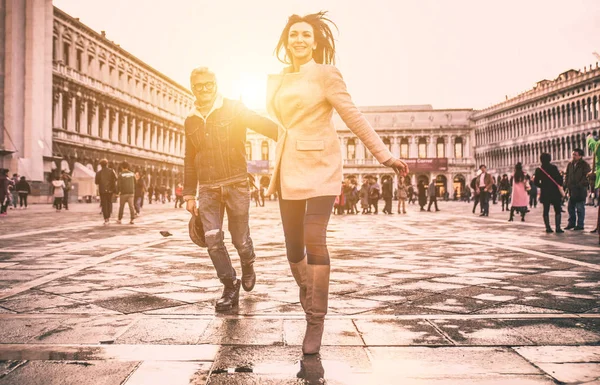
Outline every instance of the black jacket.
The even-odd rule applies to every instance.
[[[95,182],[99,187],[99,191],[102,195],[102,193],[116,193],[116,186],[117,178],[115,173],[111,168],[105,167],[96,173]]]
[[[277,139],[278,127],[276,123],[248,109],[240,102],[224,98],[222,107],[212,112],[205,121],[197,115],[191,115],[186,119],[184,124],[186,140],[184,164],[184,196],[196,195],[197,185],[217,183],[238,178],[246,180],[247,171],[246,154],[245,148],[246,142],[246,132],[248,128],[275,140]]]
[[[541,189],[540,198],[540,202],[552,204],[561,204],[562,197],[556,184],[539,168],[535,170],[533,180],[534,184]],[[541,166],[559,186],[563,186],[563,179],[557,167],[551,164],[546,164]]]
[[[25,192],[28,194],[32,193],[31,192],[31,188],[28,182],[24,180],[20,180],[16,185],[16,191],[21,193]]]
[[[582,159],[576,164],[570,162],[567,167],[565,179],[565,185],[569,192],[570,199],[577,202],[585,201],[587,196],[587,190],[589,182],[588,183],[587,175],[591,170],[590,165]]]

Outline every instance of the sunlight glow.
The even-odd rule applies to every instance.
[[[252,73],[241,73],[237,81],[233,86],[234,90],[232,97],[240,98],[248,108],[254,109],[265,110],[266,108],[266,92],[267,76],[266,74]]]

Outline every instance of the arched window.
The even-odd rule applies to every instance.
[[[404,138],[401,140],[400,149],[400,157],[404,159],[410,158],[409,157],[409,144],[408,139]]]
[[[457,158],[463,158],[463,142],[462,138],[456,138],[454,146],[454,157]]]
[[[427,158],[427,143],[425,138],[420,138],[418,142],[418,157],[421,158]]]
[[[389,151],[391,151],[391,142],[389,138],[383,138],[383,140],[382,140],[384,144],[385,144]]]
[[[354,137],[347,140],[347,160],[352,160],[356,159],[356,146]]]
[[[269,145],[267,141],[263,141],[261,145],[261,160],[269,160]]]
[[[444,158],[445,156],[445,143],[443,138],[441,137],[437,139],[436,148],[436,157],[439,158]]]
[[[252,145],[250,141],[246,141],[245,145],[246,159],[248,160],[252,160]]]

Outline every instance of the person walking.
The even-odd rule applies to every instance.
[[[514,221],[514,213],[517,212],[521,214],[521,221],[525,222],[525,216],[528,210],[527,207],[529,199],[528,198],[528,191],[530,188],[529,181],[525,179],[525,175],[522,169],[522,165],[519,161],[515,166],[513,177],[512,195],[509,221]]]
[[[398,187],[397,185],[398,193],[398,211],[397,209],[398,214],[402,214],[400,213],[406,214],[406,202],[408,195],[407,187],[405,183],[405,177],[400,176],[398,179]]]
[[[481,175],[481,170],[478,170],[475,177],[472,179],[470,185],[473,192],[473,199],[474,203],[473,204],[472,213],[475,214],[476,209],[480,202],[480,192],[478,187],[477,186],[478,177]],[[480,212],[481,210],[481,205],[480,207]]]
[[[65,171],[67,170],[62,170],[61,174],[61,178],[63,181],[65,185],[64,189],[63,206],[65,210],[69,210],[69,202],[70,192],[72,189],[72,179],[70,175]]]
[[[532,183],[530,175],[526,175],[526,180],[530,182],[531,189],[528,191],[529,199],[529,207],[532,208],[537,208],[538,196],[538,187],[533,183]]]
[[[135,174],[135,185],[134,200],[135,216],[139,216],[140,213],[143,206],[144,197],[147,190],[146,185],[145,179],[141,175],[138,170]]]
[[[361,204],[362,212],[362,214],[366,214],[370,213],[369,196],[369,178],[364,178],[363,183],[359,192],[359,196]]]
[[[562,201],[564,192],[562,192],[563,179],[557,167],[551,163],[551,155],[547,153],[542,153],[540,157],[541,166],[535,170],[533,181],[536,186],[540,188],[541,192],[540,197],[540,201],[543,205],[543,218],[547,234],[553,232],[549,218],[550,205],[553,207],[555,215],[555,227],[556,233],[565,233],[561,228]]]
[[[370,180],[369,189],[369,211],[376,215],[378,214],[378,202],[381,197],[381,189],[376,177],[372,177]],[[371,207],[373,207],[373,211],[371,211]]]
[[[98,189],[100,197],[100,201],[104,220],[104,224],[108,226],[113,207],[113,196],[116,191],[117,176],[112,168],[108,167],[108,160],[103,158],[100,162],[101,169],[96,173],[95,180],[95,184],[98,185]]]
[[[482,212],[479,216],[489,216],[489,205],[490,195],[492,191],[493,185],[493,179],[491,175],[487,173],[487,168],[484,164],[480,166],[481,174],[477,179],[477,183],[476,185],[479,191],[479,196],[480,204]]]
[[[432,204],[435,204],[435,212],[440,211],[437,204],[437,193],[436,189],[435,180],[432,180],[428,187],[429,204],[428,207],[427,211],[431,212],[431,208]]]
[[[178,204],[179,204],[179,208],[183,208],[182,207],[184,203],[183,196],[183,185],[180,183],[178,183],[175,189],[175,208],[178,208]]]
[[[409,183],[407,188],[408,196],[408,203],[410,204],[414,204],[415,202],[415,193],[413,185],[410,183]]]
[[[152,204],[152,202],[154,195],[154,185],[152,184],[151,183],[148,187],[148,204]]]
[[[425,183],[422,179],[417,183],[418,199],[418,203],[420,207],[420,211],[425,211],[424,207],[427,203],[427,186],[426,188]]]
[[[267,96],[269,114],[280,122],[282,132],[278,139],[274,171],[268,194],[279,191],[279,201],[288,259],[292,273],[299,287],[300,301],[306,315],[306,330],[302,346],[303,354],[319,354],[328,306],[330,259],[326,243],[327,227],[335,197],[339,192],[339,184],[342,179],[342,159],[338,136],[332,120],[334,108],[348,127],[364,144],[378,161],[404,175],[408,170],[407,164],[395,158],[352,101],[340,72],[333,64],[335,55],[335,44],[326,13],[320,12],[302,17],[297,15],[290,16],[282,32],[276,48],[278,59],[289,65],[282,74],[269,76]]]
[[[56,176],[52,182],[54,202],[53,205],[56,209],[57,212],[60,212],[62,208],[64,195],[65,185],[64,181],[61,176]]]
[[[509,209],[509,203],[511,196],[511,186],[507,174],[503,174],[498,186],[500,194],[502,207],[502,211],[508,211]]]
[[[20,178],[18,174],[14,173],[11,178],[10,181],[10,185],[9,189],[11,194],[10,197],[10,209],[17,209],[18,197],[18,193],[16,188],[16,184],[19,182]]]
[[[598,201],[600,200],[600,138],[597,131],[593,131],[587,138],[587,146],[589,150],[592,154],[593,159],[592,164],[592,169],[589,175],[590,179],[594,178],[594,183],[590,186],[594,193],[597,200]],[[597,220],[595,229],[590,232],[594,233],[598,233],[600,238],[600,202],[598,202],[598,210]]]
[[[572,229],[576,231],[584,229],[585,211],[585,201],[587,197],[588,182],[587,177],[591,171],[591,167],[583,158],[584,153],[582,149],[576,147],[572,154],[572,160],[567,167],[565,181],[569,196],[568,207],[568,224],[566,230]]]
[[[26,181],[26,177],[22,175],[19,181],[16,185],[16,190],[18,194],[19,200],[19,207],[22,209],[27,209],[28,205],[27,200],[29,194],[31,194],[31,189],[30,184]]]
[[[129,170],[129,164],[126,160],[121,163],[121,171],[119,174],[117,182],[117,194],[119,194],[119,208],[117,224],[121,224],[124,212],[124,207],[127,203],[130,215],[130,220],[129,224],[134,224],[135,212],[134,206],[135,186],[136,182],[134,173]]]
[[[245,145],[247,130],[250,129],[272,139],[277,139],[278,127],[274,122],[246,108],[241,102],[223,97],[218,91],[217,78],[211,70],[205,67],[193,69],[190,76],[191,89],[195,98],[194,109],[184,121],[185,141],[183,197],[186,203],[186,209],[194,217],[199,217],[201,222],[209,255],[223,288],[222,296],[216,301],[215,308],[217,312],[229,311],[239,304],[240,286],[247,292],[253,290],[256,280],[254,265],[256,257],[249,227],[250,194]],[[223,222],[226,211],[228,219],[228,224],[232,242],[241,260],[242,276],[239,280],[224,242]]]
[[[384,176],[382,179],[382,197],[385,203],[383,211],[386,214],[392,214],[393,186],[393,179],[389,176]]]
[[[8,169],[0,169],[0,216],[7,216],[7,208],[10,201],[9,198],[10,194],[9,187]]]

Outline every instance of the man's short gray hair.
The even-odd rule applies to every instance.
[[[199,67],[192,70],[190,77],[190,79],[196,75],[203,74],[208,74],[212,75],[216,77],[213,71],[212,71],[207,67]]]

